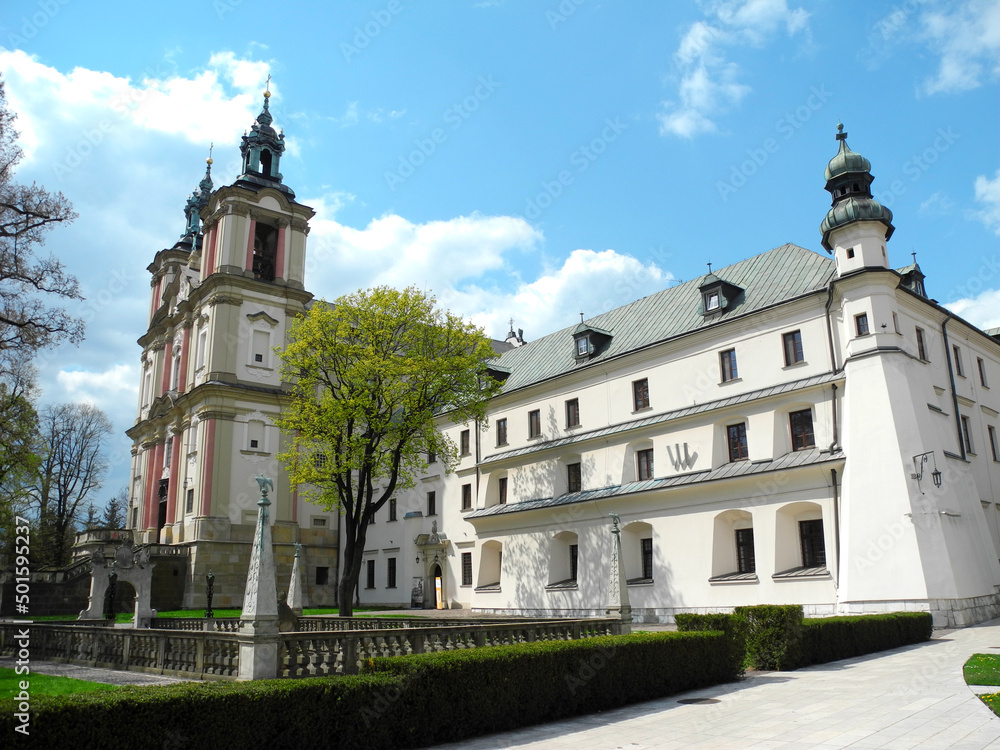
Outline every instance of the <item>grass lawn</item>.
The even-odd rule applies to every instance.
[[[965,664],[963,670],[966,683],[970,685],[1000,685],[1000,655],[994,654],[974,654]]]
[[[28,675],[17,675],[13,668],[0,668],[0,699],[13,698],[20,691],[19,684],[21,680],[27,680],[31,683],[28,691],[31,696],[44,695],[58,695],[102,691],[118,690],[119,686],[92,682],[70,678],[32,673]]]
[[[1000,693],[994,693],[992,694],[983,694],[979,696],[982,701],[996,714],[1000,717]]]
[[[358,608],[354,610],[355,615],[361,617],[376,617],[402,619],[429,619],[419,615],[399,614],[383,615],[378,612],[388,608],[380,607]],[[197,609],[193,610],[182,610],[159,612],[157,616],[161,618],[203,618],[205,614],[205,609]],[[36,616],[29,618],[36,622],[57,622],[74,621],[78,619],[78,614]],[[213,609],[215,618],[229,618],[240,617],[241,609]],[[304,610],[304,615],[337,615],[338,610],[334,608],[308,608]],[[128,623],[132,621],[132,613],[125,612],[116,614],[116,623]]]

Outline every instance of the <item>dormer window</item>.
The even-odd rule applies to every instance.
[[[701,314],[705,316],[713,315],[730,309],[742,300],[743,289],[718,277],[713,273],[709,273],[703,280],[699,288],[702,297]]]
[[[720,296],[718,291],[712,291],[714,292],[709,292],[704,295],[705,309],[707,313],[719,309],[720,305]]]
[[[574,346],[574,359],[579,362],[592,358],[602,352],[613,336],[611,332],[581,322],[573,332]]]
[[[590,351],[589,336],[583,336],[576,339],[576,357],[585,357],[589,355]]]

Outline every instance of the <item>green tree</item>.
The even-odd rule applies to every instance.
[[[332,305],[319,301],[291,326],[288,345],[282,353],[284,379],[293,383],[290,402],[279,423],[288,436],[285,450],[277,457],[287,465],[291,480],[304,496],[326,509],[339,508],[344,522],[338,604],[341,617],[353,614],[352,595],[360,574],[367,529],[372,517],[395,493],[413,486],[426,465],[426,453],[435,452],[447,471],[457,460],[457,447],[438,428],[439,417],[455,423],[474,422],[485,430],[486,404],[499,390],[499,384],[486,373],[489,360],[495,356],[488,338],[478,328],[437,307],[435,299],[412,287],[402,291],[380,287],[340,297]]]

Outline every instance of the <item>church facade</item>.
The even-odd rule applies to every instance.
[[[610,513],[620,517],[629,598],[637,621],[668,621],[679,612],[709,612],[755,603],[797,603],[814,615],[911,610],[932,612],[938,626],[971,624],[1000,614],[1000,331],[983,332],[930,299],[918,264],[894,269],[886,245],[893,232],[893,214],[872,198],[870,163],[849,148],[843,132],[825,175],[833,203],[821,227],[824,255],[792,244],[779,247],[531,341],[511,331],[491,369],[504,388],[490,404],[488,425],[440,423],[462,454],[456,470],[446,474],[432,457],[417,484],[381,509],[369,530],[357,595],[362,604],[458,608],[501,614],[589,616],[605,612],[611,555]],[[336,597],[338,516],[301,500],[275,456],[283,438],[275,424],[287,392],[273,348],[283,345],[290,321],[311,302],[304,271],[310,209],[298,203],[278,171],[284,136],[274,131],[266,97],[264,108],[242,145],[243,173],[234,184],[214,191],[209,172],[188,202],[186,235],[153,259],[149,331],[141,338],[143,376],[138,418],[133,428],[133,478],[129,523],[139,539],[187,549],[182,573],[184,606],[203,605],[200,581],[214,571],[217,606],[240,606],[256,509],[255,474],[275,477],[272,517],[280,591],[291,569],[294,542],[301,543],[309,606],[333,606]]]

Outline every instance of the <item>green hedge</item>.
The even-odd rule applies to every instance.
[[[895,648],[928,640],[932,632],[932,615],[926,612],[902,612],[880,615],[872,615],[808,619],[803,622],[804,650],[804,664],[817,664]]]
[[[734,608],[734,617],[741,622],[746,636],[746,663],[748,668],[764,670],[794,670],[803,662],[803,643],[802,632],[803,610],[801,605],[757,605]]]
[[[746,660],[746,635],[744,631],[744,621],[732,614],[720,613],[704,614],[682,613],[674,616],[679,632],[693,632],[720,631],[725,634],[730,650],[731,662],[737,675],[741,675],[745,672]]]
[[[30,703],[30,738],[13,746],[52,748],[70,741],[81,747],[114,749],[230,747],[363,748],[371,750],[425,746],[650,699],[735,679],[726,638],[718,633],[660,633],[528,644],[372,660],[358,676],[229,683],[191,683],[66,696],[32,696]],[[16,708],[12,700],[0,700],[0,737],[14,735]]]

